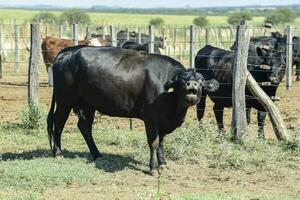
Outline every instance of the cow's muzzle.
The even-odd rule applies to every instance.
[[[185,86],[186,86],[186,98],[187,102],[191,105],[194,105],[198,103],[199,99],[198,96],[199,98],[198,92],[199,94],[199,83],[195,81],[188,81]]]

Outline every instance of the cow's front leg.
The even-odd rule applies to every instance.
[[[164,143],[164,136],[166,135],[161,134],[159,137],[159,143],[158,148],[156,154],[157,152],[157,157],[159,168],[159,169],[163,169],[166,168],[166,164],[167,164],[164,157],[164,147],[163,149]]]
[[[258,138],[261,139],[265,139],[264,128],[264,124],[266,116],[267,113],[263,111],[258,111],[257,115],[258,119],[257,117],[258,123]]]
[[[155,159],[155,154],[157,151],[159,143],[159,139],[158,134],[149,134],[149,135],[147,134],[148,139],[148,143],[150,150],[150,162],[149,160],[150,173],[151,175],[155,175],[157,172],[157,163]]]

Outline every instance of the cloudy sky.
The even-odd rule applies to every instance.
[[[187,6],[193,7],[197,7],[234,6],[257,5],[283,5],[296,4],[300,4],[300,0],[42,0],[44,1],[38,0],[0,0],[0,5],[30,5],[43,4],[59,6],[72,7],[89,7],[93,5],[119,6],[124,7],[140,8],[159,7],[183,7]]]

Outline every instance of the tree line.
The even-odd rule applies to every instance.
[[[67,22],[70,24],[74,23],[81,24],[90,24],[91,22],[89,15],[85,12],[81,10],[77,9],[69,9],[71,10],[66,10],[62,12],[59,16],[57,16],[50,12],[42,12],[35,15],[31,21],[34,22],[39,22],[50,23],[61,24]],[[286,23],[290,23],[294,21],[297,16],[295,12],[294,12],[289,9],[277,9],[272,12],[265,17],[265,23],[271,23],[274,25],[285,25]],[[239,12],[235,12],[228,15],[227,22],[231,25],[238,25],[241,20],[249,20],[251,21],[253,17],[251,13],[247,11],[243,11]],[[209,25],[209,21],[205,15],[201,15],[194,18],[192,22],[194,25],[202,27]],[[158,17],[152,18],[149,22],[149,24],[158,27],[164,25],[164,21],[163,18]]]

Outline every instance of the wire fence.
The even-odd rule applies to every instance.
[[[0,121],[6,121],[11,113],[17,113],[20,109],[21,103],[24,107],[27,102],[27,90],[28,64],[30,48],[30,25],[0,24],[0,49],[2,72],[2,78],[0,81],[0,94],[1,102],[5,102],[0,107]],[[193,65],[192,60],[197,56],[197,52],[206,45],[210,45],[222,49],[227,50],[229,54],[235,54],[231,49],[236,39],[236,27],[214,27],[210,28],[190,27],[173,27],[167,26],[154,30],[155,41],[160,38],[163,44],[160,50],[161,54],[175,58],[188,67]],[[100,42],[106,41],[108,45],[112,45],[113,41],[112,30],[110,26],[88,26],[78,25],[76,30],[76,39],[73,25],[50,25],[40,24],[42,38],[51,37],[69,39],[70,41],[87,39],[87,36],[98,38]],[[290,95],[284,90],[286,86],[284,83],[278,84],[270,84],[270,80],[259,81],[257,82],[267,90],[268,87],[272,88],[277,87],[279,91],[276,93],[281,96],[281,100],[279,104],[281,110],[289,113],[286,117],[293,116],[300,118],[299,113],[300,109],[289,106],[285,106],[285,101],[299,106],[300,89],[297,83],[293,85],[294,96]],[[127,26],[115,26],[116,45],[120,46],[128,40],[140,43],[149,43],[149,27]],[[49,105],[52,89],[47,86],[48,77],[42,57],[39,64],[40,78],[40,88],[39,99],[43,105]],[[251,37],[270,37],[272,32],[278,31],[285,36],[287,30],[282,30],[259,27],[253,27],[251,30]],[[229,59],[218,55],[201,55],[204,57],[217,60],[219,64],[224,64],[224,60]],[[286,48],[280,51],[272,47],[270,48],[275,53],[271,58],[278,61],[282,58],[276,52],[286,53]],[[219,76],[225,76],[229,72],[227,68],[215,69]],[[262,69],[258,63],[251,72],[256,73],[265,72],[269,69]],[[300,37],[300,28],[292,28],[292,37]],[[216,99],[232,99],[231,95],[216,96],[212,95],[210,97]],[[219,82],[220,85],[230,86],[232,83],[224,77],[223,81]],[[46,53],[58,53],[62,48],[53,48]],[[256,96],[246,96],[246,99],[259,100]],[[287,45],[296,46],[298,40],[292,40],[292,43]],[[262,59],[271,59],[269,55],[259,57]],[[294,123],[299,123],[300,128],[300,122],[297,118]],[[297,71],[293,66],[293,75]],[[248,59],[257,57],[249,55]],[[283,78],[282,82],[287,81]],[[288,101],[285,97],[288,96]]]

